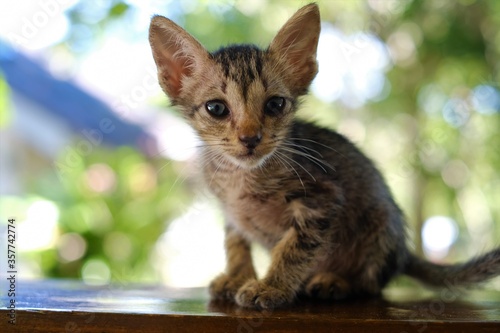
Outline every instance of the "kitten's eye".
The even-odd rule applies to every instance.
[[[218,100],[214,100],[212,101],[208,101],[205,106],[208,113],[212,116],[217,118],[221,118],[226,116],[229,114],[229,110],[226,105],[222,101]]]
[[[276,116],[281,113],[284,109],[286,102],[284,98],[282,97],[271,97],[267,102],[265,106],[264,112],[268,115],[272,116]]]

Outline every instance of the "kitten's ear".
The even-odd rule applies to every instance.
[[[202,45],[193,37],[183,29],[172,21],[162,16],[154,16],[151,22],[149,32],[149,39],[153,55],[158,71],[158,76],[160,85],[167,95],[174,101],[179,98],[183,84],[183,80],[191,75],[202,63],[208,59],[209,55]]]
[[[312,3],[301,8],[291,17],[279,31],[269,46],[269,51],[276,54],[290,71],[290,77],[296,81],[292,83],[301,91],[306,90],[316,74],[318,69],[316,59],[316,54],[320,31],[320,17],[318,5]]]

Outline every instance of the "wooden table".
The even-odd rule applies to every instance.
[[[87,286],[78,281],[49,280],[45,281],[17,281],[15,303],[16,325],[8,324],[10,310],[6,307],[11,299],[2,289],[1,294],[2,307],[1,311],[0,332],[187,332],[191,333],[206,332],[232,332],[239,333],[268,332],[396,332],[400,333],[447,332],[500,332],[500,290],[485,290],[467,291],[450,286],[431,293],[422,289],[393,287],[386,290],[380,299],[356,300],[333,303],[314,303],[304,300],[289,308],[264,312],[242,309],[230,303],[209,303],[206,289],[173,289],[155,286],[105,286],[97,287]]]

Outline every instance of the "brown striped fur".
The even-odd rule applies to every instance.
[[[189,34],[170,20],[160,16],[154,16],[150,29],[150,42],[157,66],[160,85],[204,142],[201,152],[201,167],[207,185],[220,201],[226,218],[227,270],[211,283],[210,292],[213,298],[233,299],[241,306],[269,308],[290,304],[299,293],[325,299],[338,299],[359,295],[377,295],[391,278],[401,273],[406,273],[436,285],[441,285],[458,273],[462,283],[481,281],[500,274],[500,250],[495,250],[465,265],[439,266],[430,264],[409,254],[405,244],[404,219],[382,177],[369,159],[344,137],[332,131],[293,118],[301,96],[305,94],[317,71],[316,50],[320,28],[319,10],[314,3],[300,9],[283,27],[265,51],[250,45],[228,46],[210,54]],[[272,260],[269,270],[263,278],[257,279],[251,258],[250,247],[252,242],[259,242],[271,252]],[[227,108],[227,114],[216,117],[210,114],[207,101],[221,101]],[[277,113],[265,112],[267,103],[274,97],[284,98],[284,107]]]

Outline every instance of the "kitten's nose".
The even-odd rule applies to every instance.
[[[260,142],[262,137],[261,133],[257,133],[257,135],[251,136],[244,135],[240,135],[239,138],[240,142],[247,148],[250,149],[254,149]]]

